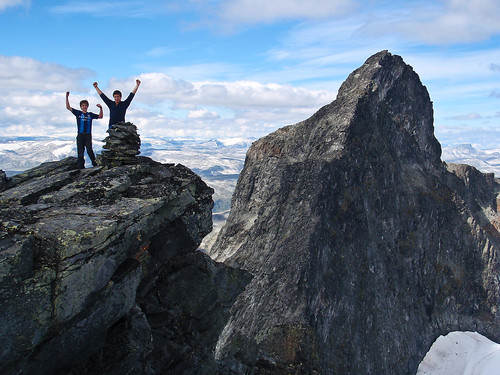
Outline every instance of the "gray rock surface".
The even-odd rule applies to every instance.
[[[499,233],[499,181],[468,166],[446,165],[440,160],[441,148],[434,135],[432,103],[417,74],[398,56],[382,51],[371,57],[342,84],[337,99],[303,122],[280,129],[254,143],[250,148],[233,197],[229,217],[210,253],[215,260],[249,271],[254,277],[231,309],[231,315],[217,343],[216,358],[237,374],[414,374],[422,358],[438,336],[454,330],[476,331],[496,341],[500,342]]]
[[[75,157],[45,164],[3,181],[0,196],[0,335],[2,342],[0,353],[0,374],[78,374],[177,373],[177,366],[187,363],[217,367],[213,357],[215,343],[228,317],[227,310],[249,280],[246,272],[215,264],[210,258],[196,250],[202,239],[212,228],[211,212],[213,190],[191,171],[182,165],[160,164],[148,158],[134,156],[135,163],[114,167],[110,166],[78,170]]]

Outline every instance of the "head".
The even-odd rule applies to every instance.
[[[80,107],[81,109],[84,113],[87,112],[89,106],[89,102],[86,100],[81,100],[80,103]]]
[[[120,102],[122,97],[122,93],[118,90],[115,90],[113,93],[113,97],[116,103],[119,103]]]

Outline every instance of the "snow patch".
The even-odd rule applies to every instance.
[[[419,366],[417,375],[500,375],[500,345],[492,341],[476,332],[451,332],[445,336],[441,336],[435,341]]]

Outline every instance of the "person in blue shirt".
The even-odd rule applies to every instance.
[[[95,155],[92,148],[92,136],[91,132],[92,128],[92,119],[99,119],[103,118],[103,110],[101,105],[97,104],[100,110],[99,115],[88,111],[89,104],[87,100],[80,101],[80,106],[81,110],[77,110],[71,107],[69,101],[69,90],[66,94],[66,108],[75,115],[76,119],[78,133],[76,138],[77,144],[78,168],[81,169],[85,168],[84,152],[85,148],[93,166],[97,166],[95,159]]]
[[[110,111],[109,127],[119,122],[125,122],[125,117],[126,111],[135,95],[141,82],[138,78],[136,81],[136,85],[125,101],[122,101],[122,93],[118,90],[113,91],[113,97],[114,101],[109,99],[100,89],[97,82],[94,82],[93,85],[97,92],[108,107]]]

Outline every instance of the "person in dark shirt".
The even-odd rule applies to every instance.
[[[113,91],[113,97],[114,101],[109,99],[99,88],[97,82],[94,82],[93,85],[100,96],[104,102],[108,107],[110,111],[109,127],[119,122],[125,122],[125,117],[126,111],[135,95],[141,83],[142,82],[137,78],[135,87],[124,102],[122,99],[122,93],[118,90]]]
[[[69,101],[69,90],[66,94],[66,108],[75,115],[77,124],[77,139],[76,137],[77,145],[78,168],[83,169],[85,165],[84,156],[84,150],[86,149],[93,166],[96,166],[95,155],[92,148],[92,137],[91,133],[92,127],[92,119],[99,119],[103,118],[103,112],[101,104],[97,104],[100,110],[98,115],[88,111],[89,104],[87,100],[80,101],[80,105],[81,111],[71,107]]]

